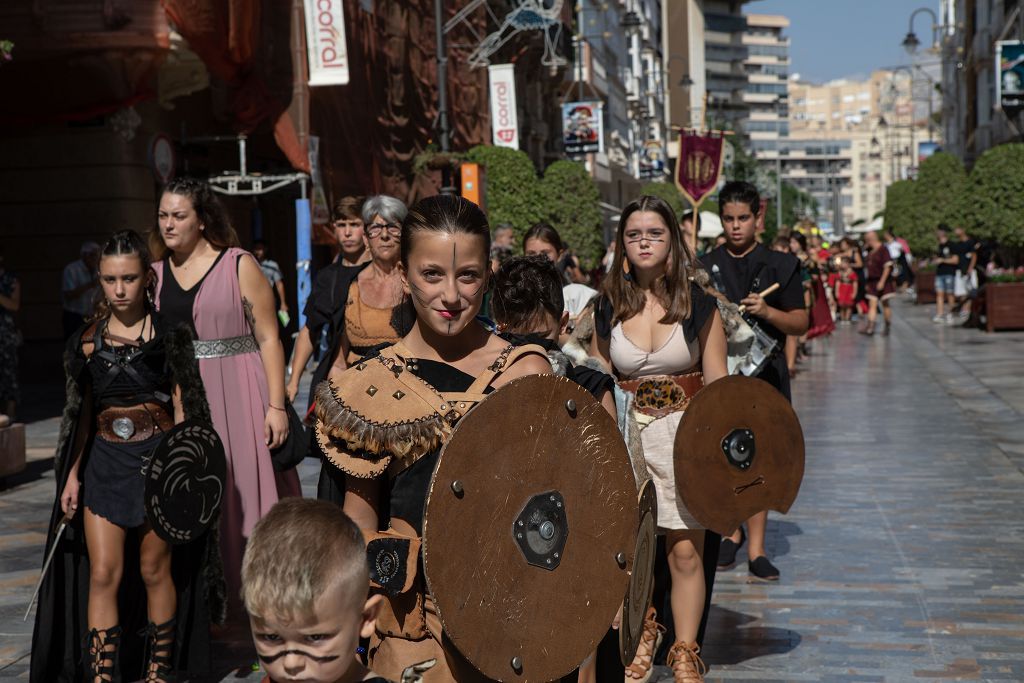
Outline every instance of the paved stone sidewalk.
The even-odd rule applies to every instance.
[[[929,311],[900,304],[891,337],[864,338],[851,327],[840,327],[830,340],[814,342],[813,355],[794,384],[795,403],[807,436],[807,467],[801,495],[788,516],[770,518],[768,547],[783,575],[779,585],[748,584],[743,551],[736,569],[719,574],[705,651],[710,680],[801,681],[1024,680],[1024,509],[1019,505],[1024,487],[1023,362],[1024,333],[986,334],[980,331],[932,325]]]
[[[808,451],[804,487],[789,516],[770,518],[768,548],[783,575],[778,585],[748,584],[744,550],[736,568],[719,575],[705,651],[710,681],[807,681],[1024,680],[1024,509],[1020,504],[1024,490],[1024,360],[1024,333],[986,333],[930,324],[930,311],[900,303],[892,336],[863,338],[850,327],[839,328],[830,340],[818,341],[794,386],[795,402],[805,430]],[[38,571],[44,530],[53,491],[52,473],[37,464],[0,495],[0,680],[25,680],[30,627],[20,621]],[[222,660],[213,680],[256,681],[259,675],[229,670],[252,659],[242,633],[217,644]],[[301,468],[306,490],[316,481],[314,463]],[[661,668],[655,680],[672,680]]]

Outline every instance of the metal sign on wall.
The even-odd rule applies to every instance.
[[[514,69],[514,64],[501,64],[488,66],[492,136],[492,145],[519,149],[517,110]]]
[[[996,83],[996,100],[1004,111],[1015,112],[1024,109],[1024,41],[998,41],[996,45],[996,62],[999,66]]]
[[[563,134],[563,143],[566,154],[572,156],[591,153],[602,153],[604,149],[603,110],[603,103],[598,101],[564,102],[562,106]]]
[[[349,83],[349,66],[345,30],[343,0],[304,0],[306,36],[310,86],[344,85]]]

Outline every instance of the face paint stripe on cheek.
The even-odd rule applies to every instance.
[[[317,663],[326,663],[336,661],[341,655],[331,655],[319,656],[300,650],[283,650],[272,655],[266,655],[257,651],[257,656],[263,663],[268,664],[274,663],[279,659],[290,654],[300,655]]]

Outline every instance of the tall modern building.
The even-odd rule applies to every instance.
[[[780,138],[788,135],[788,124],[786,112],[790,66],[789,49],[790,39],[782,34],[790,23],[787,17],[778,15],[747,14],[747,28],[741,39],[748,52],[744,64],[747,81],[743,96],[744,102],[748,109],[748,117],[742,124],[742,132],[751,143],[758,142],[758,148],[766,150]]]
[[[703,11],[705,51],[705,81],[708,100],[707,123],[710,128],[737,130],[748,115],[749,107],[745,97],[748,85],[746,65],[749,50],[743,39],[747,31],[747,18],[742,13],[742,7],[748,0],[706,0],[702,3]]]

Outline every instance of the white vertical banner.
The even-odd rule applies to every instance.
[[[349,66],[345,33],[343,0],[304,0],[307,50],[310,86],[344,85],[349,83]]]
[[[490,107],[493,145],[519,149],[519,143],[514,68],[514,64],[503,64],[488,66],[490,89]]]

